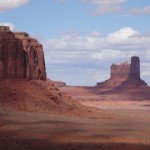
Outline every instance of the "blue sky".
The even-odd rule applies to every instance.
[[[13,31],[21,31],[29,33],[32,36],[36,38],[43,44],[46,62],[47,74],[50,79],[63,81],[70,85],[94,85],[98,82],[105,80],[109,78],[110,66],[113,63],[120,63],[126,60],[130,62],[130,58],[133,54],[139,56],[141,60],[141,76],[150,86],[150,11],[150,0],[70,0],[0,0],[0,25],[9,25]]]

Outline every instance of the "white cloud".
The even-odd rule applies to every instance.
[[[9,26],[11,31],[14,31],[15,29],[15,25],[11,23],[0,23],[0,26]]]
[[[91,56],[91,59],[95,60],[102,61],[113,59],[114,59],[120,56],[121,52],[122,51],[116,50],[100,50],[102,51],[91,54],[90,58]]]
[[[108,35],[108,38],[111,43],[116,42],[122,42],[128,40],[130,37],[138,34],[138,32],[134,30],[130,27],[124,27],[126,28],[122,28],[118,31],[112,33]]]
[[[101,36],[101,32],[94,31],[90,33],[89,36],[96,37],[97,37]]]
[[[123,62],[127,60],[130,61],[130,57],[134,55],[139,56],[141,60],[142,64],[142,70],[144,72],[148,69],[143,63],[148,64],[149,67],[150,59],[150,43],[149,45],[150,38],[150,34],[144,34],[137,31],[130,27],[124,27],[116,31],[105,36],[91,36],[90,34],[86,35],[74,34],[61,34],[59,38],[51,39],[43,42],[45,51],[46,63],[48,65],[56,65],[58,68],[66,70],[68,68],[76,71],[76,74],[81,77],[86,75],[85,80],[86,78],[84,85],[89,84],[92,82],[96,82],[95,74],[101,73],[99,74],[103,76],[97,81],[98,82],[106,76],[103,74],[108,74],[111,63],[119,63]],[[76,78],[72,81],[67,79],[66,80],[69,84],[73,84],[75,82],[79,84],[84,82]],[[63,74],[57,74],[57,77],[61,77],[59,78],[62,79]],[[74,76],[73,71],[66,76]],[[93,69],[93,73],[88,72],[89,69]],[[142,76],[143,78],[147,76],[143,72]],[[93,33],[102,33],[94,31]],[[91,82],[89,80],[91,77]]]
[[[95,10],[95,14],[98,15],[102,15],[112,13],[120,13],[124,14],[137,15],[146,14],[150,15],[150,6],[146,6],[142,8],[138,8],[134,7],[130,9],[125,9],[127,8],[123,7],[123,4],[128,0],[80,0],[83,2],[90,3],[96,6]]]
[[[119,4],[127,0],[81,0],[84,2],[90,2],[96,4],[109,4],[107,5],[111,4],[109,5],[115,4]]]
[[[137,15],[146,14],[150,14],[150,6],[146,6],[143,8],[134,8],[130,10],[129,11],[130,14]]]
[[[121,12],[123,8],[122,7],[122,3],[126,1],[127,0],[82,0],[82,2],[88,2],[93,4],[96,5],[96,9],[95,12],[97,15],[101,15],[109,13],[114,13]]]
[[[10,9],[13,9],[21,6],[26,4],[31,0],[0,0],[0,12],[6,11]]]

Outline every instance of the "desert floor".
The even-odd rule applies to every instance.
[[[50,114],[46,113],[28,112],[24,112],[14,111],[6,109],[0,108],[0,150],[92,150],[149,150],[150,148],[150,101],[141,101],[143,102],[135,101],[93,101],[91,104],[91,101],[84,101],[84,100],[80,102],[85,105],[89,105],[93,107],[97,107],[106,113],[99,118],[74,117],[68,116]]]

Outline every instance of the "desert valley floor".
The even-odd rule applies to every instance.
[[[112,64],[110,68],[110,78],[103,82],[99,82],[93,87],[82,87],[66,86],[66,84],[60,81],[58,82],[47,79],[43,47],[35,38],[30,37],[28,33],[24,32],[12,32],[8,26],[0,26],[0,150],[150,150],[150,88],[145,81],[142,80],[140,76],[140,60],[138,56],[131,56],[131,64],[126,62],[119,64]],[[57,58],[57,55],[50,52],[50,55],[55,55],[47,58],[51,61],[51,57]],[[64,62],[69,63],[70,57],[66,57]],[[78,79],[73,72],[74,77],[70,79]],[[74,48],[72,49],[77,49],[76,44],[73,44]],[[48,71],[54,73],[53,68]],[[83,79],[86,74],[86,72],[84,72]],[[134,32],[129,27],[128,29]],[[90,62],[86,64],[85,60],[86,67]],[[64,65],[61,65],[62,70]],[[102,69],[101,64],[99,69]],[[124,36],[124,31],[122,35]],[[135,37],[131,35],[130,37]],[[82,37],[80,42],[82,42]],[[54,45],[58,43],[57,41]],[[77,65],[81,62],[79,61]]]
[[[40,110],[29,111],[25,111],[16,109],[12,109],[11,107],[5,107],[5,105],[1,105],[0,110],[0,150],[92,150],[150,150],[150,101],[145,99],[141,101],[131,100],[94,100],[95,97],[93,95],[93,101],[79,98],[75,100],[83,104],[84,114],[80,113],[81,109],[75,108],[69,108],[68,110],[67,105],[59,104],[57,109],[59,110],[59,105],[62,106],[66,109],[65,113],[61,113],[62,109],[59,114],[55,112],[57,111],[48,112]],[[39,83],[34,81],[28,82],[20,81],[15,83],[15,90],[7,87],[9,86],[8,82],[4,84],[10,91],[11,95],[7,95],[12,98],[16,97],[18,93],[20,88],[24,89],[24,92],[19,95],[27,94],[30,96],[28,89],[26,87],[30,87],[34,92],[41,89],[41,93],[45,92]],[[39,103],[36,100],[31,103],[28,100],[26,103],[30,104],[30,108],[36,102],[35,106]],[[40,96],[42,95],[37,95],[32,93],[32,97]],[[91,107],[87,111],[85,105]],[[20,86],[20,82],[21,82],[22,87]],[[1,86],[1,92],[3,89]],[[14,93],[11,93],[11,89]],[[43,104],[39,104],[43,106],[45,102]]]
[[[21,150],[57,150],[78,150],[82,149],[89,150],[87,149],[106,150],[110,149],[117,150],[115,149],[128,150],[146,150],[150,149],[150,110],[150,102],[146,101],[140,102],[133,102],[129,101],[125,103],[123,102],[116,102],[116,108],[114,108],[114,103],[107,101],[109,102],[95,103],[95,107],[99,105],[101,109],[101,113],[99,118],[89,117],[76,117],[60,115],[54,115],[46,113],[25,112],[13,111],[5,109],[1,109],[0,112],[1,119],[0,122],[0,150],[14,150],[16,149]],[[113,109],[109,106],[113,106]]]

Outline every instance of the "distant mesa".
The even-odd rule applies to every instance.
[[[136,87],[147,86],[147,85],[145,81],[141,80],[140,75],[140,61],[139,57],[135,56],[134,55],[131,59],[131,64],[130,64],[126,62],[123,63],[118,65],[116,64],[112,64],[111,66],[110,79],[106,80],[107,81],[97,83],[97,87],[110,88],[120,87],[119,88]]]
[[[42,80],[46,80],[46,73],[44,56],[43,49],[42,45],[35,39],[29,36],[27,33],[23,32],[11,32],[8,26],[0,26],[0,79],[21,79],[38,80],[38,79]]]
[[[61,91],[69,93],[72,97],[77,99],[85,104],[87,102],[88,107],[90,103],[92,105],[93,101],[96,101],[96,105],[98,101],[111,100],[120,100],[118,101],[127,100],[150,100],[150,88],[146,83],[146,82],[141,79],[140,74],[140,61],[139,57],[135,56],[134,55],[131,59],[131,64],[126,62],[119,64],[112,64],[110,70],[110,77],[107,81],[97,83],[97,85],[93,87],[73,87],[67,86],[61,87]]]

